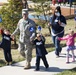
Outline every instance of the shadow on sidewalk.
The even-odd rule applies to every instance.
[[[65,70],[67,69],[62,69],[55,67],[50,67],[46,69],[45,67],[41,66],[40,67],[39,73],[40,72],[63,72],[61,71]],[[34,67],[33,65],[31,69],[35,69],[35,65]]]
[[[25,67],[19,63],[16,63],[11,65],[12,66],[16,67],[14,66],[19,67]]]
[[[65,69],[61,69],[57,67],[48,67],[50,68],[46,71],[51,72],[62,72],[63,70],[67,70]]]
[[[40,68],[39,72],[62,72],[63,70],[67,70],[65,69],[61,69],[57,67],[50,67],[46,69],[44,66],[40,66]],[[25,67],[19,64],[14,64],[11,66],[13,66],[16,67],[14,66],[19,67]],[[34,69],[32,70],[35,71],[35,66],[33,66],[29,69],[25,69],[28,70]]]

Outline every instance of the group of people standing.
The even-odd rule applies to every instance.
[[[10,35],[10,37],[10,40],[8,40],[7,35],[6,32],[2,35],[5,36],[5,34],[7,37],[6,37],[5,37],[2,38],[6,40],[6,42],[11,41],[11,37],[12,38],[18,33],[20,33],[19,42],[19,47],[18,49],[21,55],[25,58],[26,58],[26,61],[24,69],[28,69],[31,68],[32,51],[34,44],[36,48],[36,66],[35,70],[37,71],[39,70],[40,60],[41,59],[42,59],[46,68],[49,68],[49,65],[45,56],[47,53],[47,51],[45,47],[45,39],[41,36],[44,36],[40,33],[36,33],[36,25],[34,21],[28,18],[28,10],[26,9],[22,9],[22,19],[19,20],[17,27],[14,32]],[[57,6],[54,11],[54,12],[50,18],[48,25],[49,28],[51,25],[51,33],[53,41],[53,43],[55,46],[55,54],[58,58],[59,56],[59,55],[62,49],[60,45],[60,41],[61,39],[64,35],[64,28],[66,25],[66,20],[64,16],[62,15],[60,6]],[[10,61],[6,60],[8,63],[9,65],[9,62],[12,62],[12,58],[7,58],[11,60]],[[11,49],[7,49],[7,48],[6,44],[5,46],[6,46],[4,49],[3,47],[4,50],[5,51],[5,49],[9,50],[10,51]],[[8,55],[10,54],[9,53],[7,53],[8,56],[6,57],[12,57]],[[69,45],[71,46],[74,46],[74,41],[73,44]],[[74,52],[72,52],[73,54],[73,60],[74,58]],[[75,33],[74,36],[75,38]],[[6,53],[4,52],[4,54]],[[2,46],[2,43],[1,44]]]

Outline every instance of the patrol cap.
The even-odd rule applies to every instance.
[[[22,9],[22,14],[28,14],[28,9]]]

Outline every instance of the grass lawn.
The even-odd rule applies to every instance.
[[[67,70],[62,72],[58,74],[55,75],[76,75],[76,68],[75,68],[71,70]]]
[[[55,50],[54,46],[52,42],[51,36],[45,36],[47,34],[51,35],[50,34],[48,28],[43,28],[42,31],[43,36],[44,35],[46,39],[46,45],[45,45],[48,52],[50,52],[54,50]],[[16,49],[12,49],[12,53],[13,63],[18,62],[24,60],[26,60],[18,53],[20,52]],[[68,29],[71,28],[76,32],[75,26],[75,22],[74,19],[69,19],[68,21],[67,19],[67,24],[65,28],[65,36],[68,32]],[[5,64],[3,51],[4,50],[0,49],[0,67],[4,66]],[[65,71],[57,75],[76,75],[76,72],[75,71],[76,69],[73,69],[74,70]],[[34,58],[35,54],[35,49],[33,49],[32,55]],[[65,46],[65,41],[61,41],[61,45],[64,46]]]

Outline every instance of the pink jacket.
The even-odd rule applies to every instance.
[[[74,46],[74,38],[76,37],[76,33],[75,33],[71,36],[72,35],[68,35],[62,38],[59,37],[58,40],[66,40],[66,45],[69,46]]]

